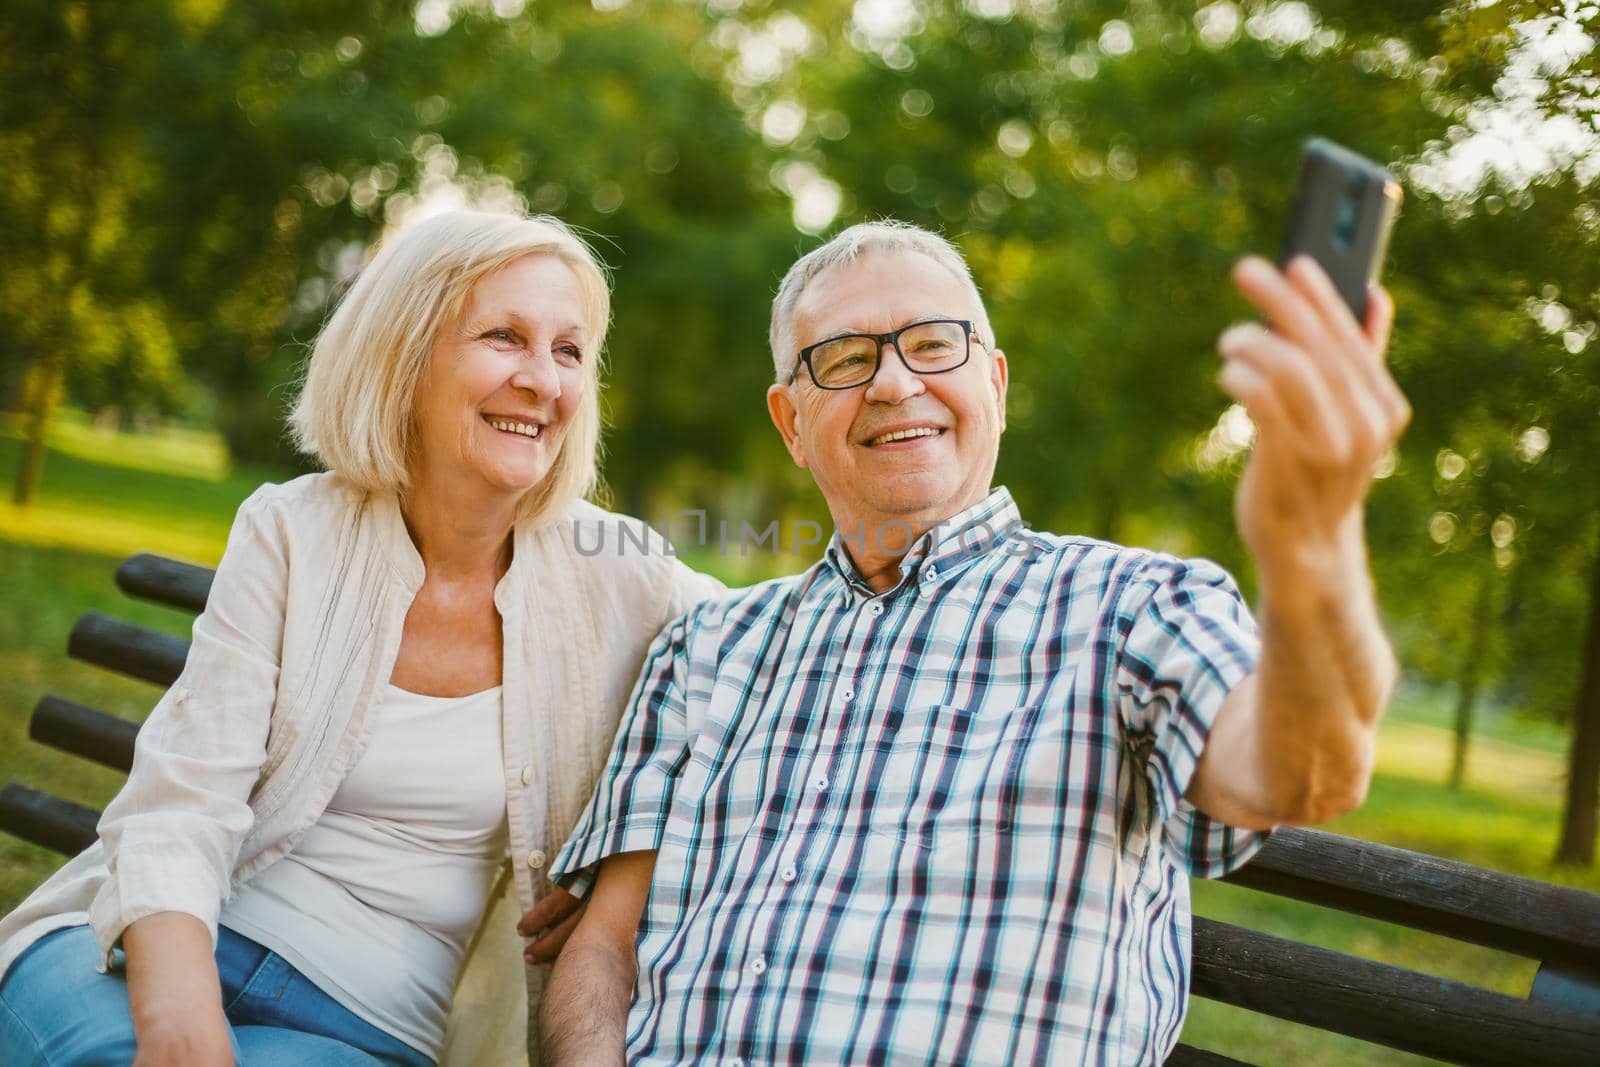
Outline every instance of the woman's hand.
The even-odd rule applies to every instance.
[[[181,912],[161,912],[135,921],[123,932],[122,941],[126,957],[130,1008],[137,1044],[134,1067],[230,1067],[234,1062],[230,1032],[223,1010],[220,981],[210,934],[200,918]]]
[[[536,939],[524,949],[524,958],[529,963],[549,965],[553,963],[584,912],[585,903],[561,888],[552,888],[550,892],[522,917],[517,926],[518,933],[523,937]]]
[[[228,1025],[220,1008],[213,1012],[196,1012],[192,1009],[186,1011],[175,1005],[174,1010],[163,1017],[149,1020],[142,1026],[136,1027],[137,1047],[133,1067],[231,1067],[234,1061]]]

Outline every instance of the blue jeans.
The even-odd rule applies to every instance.
[[[433,1067],[431,1058],[350,1012],[273,952],[234,932],[219,926],[216,956],[226,1017],[230,1025],[236,1063],[243,1067],[302,1067],[309,1064],[337,1067]],[[57,931],[36,942],[15,962],[0,985],[0,1063],[10,1067],[126,1067],[134,1058],[135,1040],[125,980],[121,974],[101,974],[95,969],[101,952],[90,928],[79,926]]]

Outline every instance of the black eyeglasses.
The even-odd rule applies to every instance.
[[[814,384],[824,390],[850,389],[872,381],[879,368],[882,349],[885,343],[893,347],[908,370],[920,375],[940,374],[957,369],[968,362],[973,325],[969,320],[939,320],[915,322],[885,334],[853,334],[826,339],[801,349],[790,382],[798,377],[800,366],[804,365]]]

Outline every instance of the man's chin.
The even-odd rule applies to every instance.
[[[875,512],[886,517],[885,521],[899,521],[914,524],[919,524],[946,518],[960,510],[952,490],[946,486],[902,484],[891,490],[877,495],[873,502]]]

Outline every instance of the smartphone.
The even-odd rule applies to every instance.
[[[1300,175],[1279,258],[1280,268],[1298,254],[1310,254],[1325,270],[1359,322],[1366,322],[1367,288],[1378,279],[1389,238],[1404,195],[1398,181],[1381,165],[1337,144],[1319,137],[1305,142]]]

